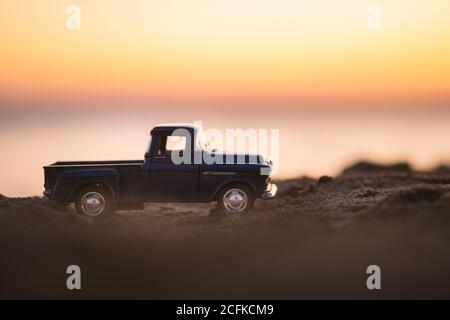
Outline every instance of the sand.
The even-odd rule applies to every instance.
[[[362,162],[345,169],[338,177],[304,178],[278,181],[279,195],[271,201],[258,201],[248,216],[214,214],[213,204],[147,204],[144,211],[119,211],[102,219],[94,219],[77,215],[72,207],[64,208],[40,198],[7,198],[0,195],[0,298],[74,298],[219,299],[382,298],[450,298],[450,231],[450,170],[445,166],[429,172],[415,172],[406,164],[383,166]],[[69,291],[66,287],[66,267],[72,264],[80,265],[82,275],[82,289]],[[368,290],[366,286],[366,268],[373,263],[381,267],[381,290]]]

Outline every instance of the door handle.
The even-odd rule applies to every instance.
[[[204,170],[203,175],[207,176],[211,176],[226,175],[232,175],[236,174],[236,172],[226,171],[205,171]]]

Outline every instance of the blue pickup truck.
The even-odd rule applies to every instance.
[[[122,209],[142,210],[144,202],[208,202],[217,201],[220,209],[228,213],[246,213],[251,209],[256,198],[270,199],[276,195],[277,187],[271,181],[269,176],[272,164],[259,155],[219,153],[208,145],[203,129],[199,126],[191,124],[162,124],[152,129],[144,160],[94,161],[58,162],[44,167],[45,183],[44,196],[64,204],[75,203],[76,211],[80,214],[94,217]],[[213,163],[207,159],[214,159]]]

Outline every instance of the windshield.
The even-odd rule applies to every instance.
[[[152,136],[151,134],[145,151],[146,154],[150,153],[151,142],[152,140]]]

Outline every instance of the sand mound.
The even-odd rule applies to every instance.
[[[431,221],[442,223],[444,225],[450,224],[450,187],[442,185],[419,184],[415,186],[401,188],[390,194],[374,206],[363,215],[365,217],[388,219],[409,219],[413,218],[418,219],[417,224],[426,225]]]
[[[445,194],[450,190],[439,186],[427,185],[420,185],[409,188],[405,188],[389,196],[384,200],[384,204],[396,205],[403,204],[413,204],[423,202],[428,202],[432,203],[438,200]]]
[[[390,173],[378,165],[354,165],[362,175],[344,175],[334,179],[322,177],[322,182],[306,177],[277,182],[280,188],[279,196],[269,201],[257,201],[255,209],[246,216],[210,214],[211,204],[147,204],[144,211],[119,211],[102,219],[93,219],[77,215],[71,207],[65,208],[37,197],[23,198],[10,198],[0,195],[0,274],[4,275],[0,291],[0,298],[50,298],[237,299],[360,298],[450,298],[450,288],[442,279],[450,278],[450,259],[448,254],[450,217],[450,181],[445,175],[408,172],[410,166],[400,166]],[[376,295],[366,289],[366,267],[371,264],[378,264],[386,274],[382,294]],[[66,267],[71,264],[81,265],[83,290],[76,292],[66,290]]]
[[[392,173],[408,173],[413,172],[409,164],[405,162],[397,163],[389,165],[382,165],[366,161],[362,161],[348,167],[343,170],[341,174],[342,176],[357,175],[373,174]]]

